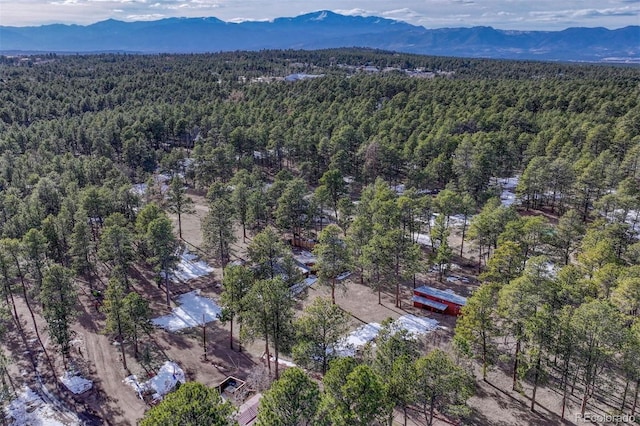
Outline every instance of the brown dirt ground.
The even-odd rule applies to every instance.
[[[94,380],[94,389],[81,396],[71,397],[69,392],[57,392],[62,401],[78,412],[95,412],[106,424],[121,425],[133,425],[141,418],[147,407],[122,380],[131,372],[143,378],[147,372],[146,368],[133,358],[131,345],[127,345],[128,373],[122,366],[120,351],[108,336],[101,333],[105,318],[96,308],[86,283],[79,282],[78,322],[72,327],[76,333],[72,353],[73,361],[87,377]],[[243,354],[229,348],[229,324],[214,322],[206,327],[208,360],[204,361],[202,346],[202,329],[195,329],[182,333],[169,333],[163,330],[156,330],[143,340],[150,350],[155,368],[167,359],[176,360],[186,372],[189,379],[196,380],[210,386],[218,385],[228,374],[245,380],[252,368],[260,363],[264,345],[259,342],[247,345]],[[489,384],[478,380],[477,393],[469,402],[474,414],[463,424],[484,425],[542,425],[561,424],[558,416],[560,396],[545,388],[540,389],[538,399],[540,406],[537,414],[529,412],[527,397],[511,391],[510,371],[495,368],[489,375]],[[449,351],[456,318],[415,309],[410,302],[412,286],[402,287],[402,308],[395,307],[395,297],[392,288],[383,293],[382,304],[378,305],[377,293],[357,282],[347,281],[346,291],[336,291],[337,303],[352,315],[354,328],[366,322],[380,322],[389,317],[396,318],[408,312],[437,319],[444,328],[425,337],[426,348],[440,347]],[[155,315],[164,315],[169,311],[164,302],[164,293],[153,282],[149,274],[136,271],[135,289],[150,300]],[[196,203],[196,214],[183,216],[183,239],[197,247],[201,246],[200,220],[206,213],[207,209],[204,197],[190,194]],[[220,292],[221,269],[217,268],[210,276],[172,287],[172,298],[198,287],[204,295],[217,299]],[[31,375],[23,372],[32,370],[20,343],[11,338],[2,344],[11,351],[14,360],[11,371],[16,383],[33,383]],[[468,297],[476,283],[438,283],[432,273],[418,276],[417,286],[427,283],[442,288],[450,288]],[[49,352],[56,361],[57,374],[61,375],[62,367],[59,357],[47,339],[44,319],[36,313],[41,334]],[[315,297],[330,297],[329,289],[316,285],[308,290],[308,298],[300,303],[299,308],[308,304]],[[241,230],[237,230],[238,240],[234,247],[236,257],[244,257],[246,245],[242,240]],[[426,425],[418,411],[410,410],[408,425]],[[22,323],[30,325],[30,319],[23,302],[17,297]],[[572,420],[578,407],[574,399],[566,417]],[[473,268],[465,268],[454,273],[473,277]],[[435,425],[455,424],[440,417]],[[393,424],[403,424],[402,414],[398,413]],[[454,235],[450,241],[459,248],[459,237]],[[474,253],[472,249],[464,254],[470,261]],[[530,395],[529,390],[525,384],[525,394]]]

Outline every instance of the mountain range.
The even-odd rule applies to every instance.
[[[417,54],[482,58],[549,60],[562,61],[613,62],[640,63],[640,25],[611,30],[604,28],[570,28],[560,31],[508,31],[485,27],[428,29],[403,22],[377,17],[346,16],[327,11],[320,11],[290,18],[280,18],[270,21],[225,22],[216,18],[171,18],[154,21],[123,22],[112,19],[85,26],[56,24],[30,27],[0,26],[0,51],[4,53],[21,52],[95,53],[100,52],[163,53],[193,53],[247,50],[278,49],[313,49],[347,47],[364,47]]]

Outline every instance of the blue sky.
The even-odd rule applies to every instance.
[[[0,0],[0,25],[20,26],[59,23],[88,24],[111,18],[127,21],[138,20],[153,20],[171,17],[216,17],[225,21],[268,20],[276,17],[293,16],[319,10],[330,10],[344,14],[387,17],[430,28],[455,27],[484,25],[502,29],[527,30],[557,30],[575,26],[617,28],[629,25],[640,25],[640,0],[410,0],[406,1],[382,0],[334,0],[326,1],[304,0],[130,0]]]

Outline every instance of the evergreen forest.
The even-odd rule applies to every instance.
[[[180,294],[195,289],[170,278],[185,247],[213,265],[214,274],[198,282],[216,294],[221,328],[196,327],[185,337],[196,356],[219,357],[218,347],[258,365],[261,351],[266,354],[265,369],[242,376],[264,393],[257,419],[259,425],[364,425],[437,423],[490,424],[502,414],[481,412],[476,401],[498,389],[528,415],[513,424],[558,424],[591,415],[629,420],[636,417],[640,384],[640,70],[635,66],[505,61],[421,56],[366,49],[336,49],[312,51],[271,51],[184,55],[137,55],[127,54],[0,56],[0,379],[0,400],[4,409],[27,384],[88,424],[109,424],[110,415],[126,424],[236,424],[236,410],[207,384],[188,382],[137,419],[106,409],[104,389],[83,400],[63,390],[57,377],[71,370],[95,372],[76,342],[82,329],[115,343],[107,348],[120,363],[112,366],[117,383],[136,371],[156,371],[161,351],[172,346],[150,320],[171,310]],[[353,328],[354,287],[367,289],[376,304],[437,320],[451,326],[436,346],[428,336],[423,342],[382,319],[377,340],[353,356],[338,356],[336,343]],[[412,290],[423,283],[446,290],[451,277],[464,273],[466,284],[454,289],[467,299],[459,317],[412,308]],[[313,270],[325,297],[311,298],[311,290],[297,291],[302,277],[290,245],[310,251],[317,260]],[[279,357],[291,358],[298,367],[284,369]],[[198,216],[196,244],[190,235],[193,218]]]

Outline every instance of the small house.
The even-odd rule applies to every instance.
[[[450,315],[460,315],[462,307],[466,305],[466,298],[457,294],[452,291],[446,291],[427,286],[422,286],[415,289],[412,299],[414,307],[416,307]]]

